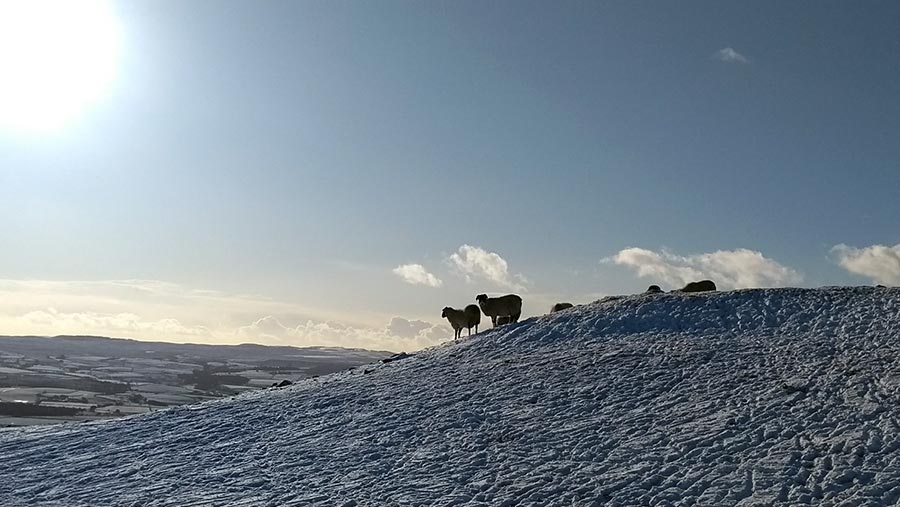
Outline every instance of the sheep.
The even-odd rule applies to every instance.
[[[663,292],[661,288],[657,285],[650,285],[648,289],[647,289],[645,293],[648,294],[656,294],[661,293]]]
[[[522,298],[516,294],[511,294],[496,298],[490,298],[485,294],[479,294],[476,298],[484,315],[491,317],[492,325],[497,327],[497,317],[510,316],[509,322],[513,323],[517,322],[521,314]]]
[[[466,324],[467,332],[467,336],[471,336],[471,328],[474,327],[476,335],[478,332],[478,327],[480,323],[481,319],[481,312],[478,306],[473,304],[466,306],[464,310],[467,319]]]
[[[562,303],[557,303],[552,306],[550,310],[550,313],[555,313],[573,307],[573,304],[566,302],[560,302]]]
[[[461,336],[461,330],[467,326],[468,319],[465,311],[452,308],[453,307],[445,307],[442,311],[441,317],[447,319],[454,330],[454,341],[458,340]]]
[[[681,292],[696,292],[715,291],[717,290],[716,286],[714,282],[710,280],[703,280],[701,281],[688,283],[685,287],[681,289]]]

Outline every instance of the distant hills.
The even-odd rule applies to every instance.
[[[252,359],[257,360],[265,358],[276,359],[299,355],[305,358],[333,359],[337,357],[365,360],[374,360],[391,355],[391,352],[331,347],[317,347],[269,346],[255,344],[219,345],[142,341],[124,338],[114,338],[97,336],[61,335],[52,337],[32,336],[0,336],[0,350],[31,355],[37,354],[52,355],[105,355],[123,357],[141,357],[171,355],[182,356],[191,356],[211,361],[229,359]]]
[[[287,346],[179,344],[93,336],[6,336],[0,338],[0,426],[18,426],[101,419],[147,412],[173,406],[203,401],[335,372],[375,362],[392,354],[388,352],[322,347],[299,348]]]

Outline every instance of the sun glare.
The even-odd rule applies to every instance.
[[[0,129],[43,131],[59,129],[69,124],[94,103],[104,96],[115,78],[120,46],[119,24],[109,3],[102,0],[0,0]]]

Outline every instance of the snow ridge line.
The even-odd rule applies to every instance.
[[[829,287],[820,289],[745,289],[725,292],[642,294],[630,296],[612,296],[578,307],[584,319],[572,319],[570,313],[551,314],[524,320],[497,338],[502,342],[514,345],[534,340],[540,342],[550,337],[568,339],[599,338],[647,333],[660,334],[690,334],[696,336],[768,332],[814,332],[829,336],[858,332],[859,326],[872,326],[883,332],[900,332],[900,289],[863,287]],[[535,321],[550,321],[560,331],[537,336],[526,331]]]

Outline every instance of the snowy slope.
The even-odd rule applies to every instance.
[[[703,295],[666,294],[609,299],[481,334],[463,343],[428,350],[408,359],[311,380],[292,387],[103,423],[0,431],[0,505],[455,505],[893,505],[900,495],[900,289],[830,288],[815,290],[750,290]]]

